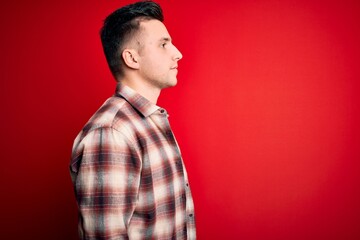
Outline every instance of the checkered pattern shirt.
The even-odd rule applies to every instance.
[[[79,230],[81,239],[196,239],[194,212],[194,207],[186,171],[178,145],[169,124],[167,111],[153,104],[130,88],[119,83],[115,95],[107,100],[84,127],[75,140],[70,167],[70,172],[74,187],[79,210]]]

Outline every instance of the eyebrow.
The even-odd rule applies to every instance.
[[[171,42],[172,39],[168,37],[163,37],[159,40],[162,41]]]

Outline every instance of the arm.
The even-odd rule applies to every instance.
[[[79,229],[82,239],[127,239],[127,228],[134,210],[136,202],[140,180],[141,162],[133,147],[125,137],[124,135],[111,128],[99,128],[90,132],[79,144],[75,145],[73,152],[72,168],[71,173],[72,177],[79,209]]]

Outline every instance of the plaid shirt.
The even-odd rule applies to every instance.
[[[84,127],[75,140],[70,167],[70,172],[74,186],[79,212],[79,231],[82,239],[196,239],[194,212],[194,207],[186,171],[182,159],[180,151],[168,121],[168,115],[165,110],[153,104],[130,88],[119,83],[115,95],[107,100]]]

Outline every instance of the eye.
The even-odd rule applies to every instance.
[[[168,44],[166,42],[164,43],[162,43],[161,46],[162,48],[166,48],[164,47]]]

